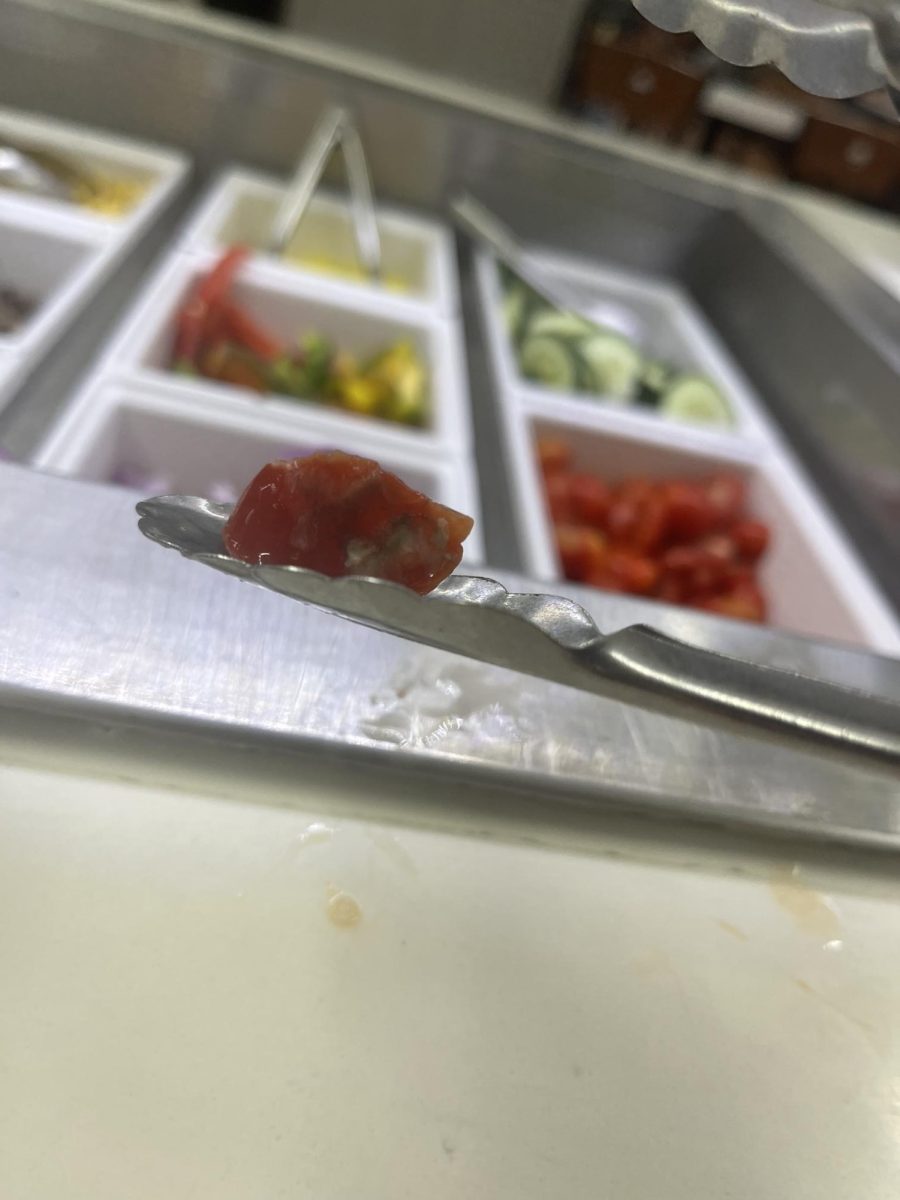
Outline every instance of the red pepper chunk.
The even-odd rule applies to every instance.
[[[375,462],[336,450],[266,465],[244,490],[224,529],[224,542],[229,553],[245,562],[305,567],[333,577],[351,575],[372,576],[402,584],[421,594],[429,592],[452,573],[462,558],[462,543],[473,528],[473,520],[415,491]]]
[[[250,251],[244,246],[233,246],[226,250],[212,269],[195,284],[177,316],[172,361],[177,368],[196,366],[196,361],[205,341],[210,340],[215,331],[211,326],[218,322],[228,297],[236,275],[249,257]]]

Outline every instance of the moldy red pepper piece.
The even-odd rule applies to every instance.
[[[245,562],[306,567],[330,576],[367,575],[400,583],[424,595],[452,573],[462,557],[462,543],[473,527],[473,520],[424,496],[373,461],[335,450],[266,465],[244,490],[225,527],[224,542],[229,553]]]

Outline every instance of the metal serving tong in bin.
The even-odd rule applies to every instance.
[[[591,284],[579,285],[570,279],[549,278],[505,223],[470,194],[462,194],[451,202],[450,209],[454,222],[460,231],[488,250],[546,303],[553,308],[578,315],[596,327],[611,327],[637,341],[641,340],[640,322],[614,301],[602,300]]]
[[[900,705],[797,674],[749,663],[686,644],[640,624],[603,635],[587,612],[571,600],[546,595],[509,593],[500,583],[480,577],[453,576],[424,598],[397,584],[361,577],[330,578],[298,567],[247,564],[225,553],[222,534],[231,507],[191,496],[164,496],[138,503],[139,527],[148,538],[192,560],[375,629],[501,667],[731,732],[760,736],[845,761],[892,771],[900,786]]]
[[[283,254],[290,243],[320,182],[327,163],[336,149],[340,148],[344,158],[349,190],[352,221],[359,265],[375,282],[381,279],[381,247],[370,177],[362,142],[356,124],[347,110],[334,105],[323,114],[309,139],[273,221],[268,247],[273,253]]]
[[[465,192],[450,203],[450,209],[454,222],[462,232],[492,252],[494,256],[515,274],[552,307],[593,319],[585,309],[588,299],[569,288],[561,287],[557,280],[547,280],[531,261],[526,250],[506,224],[471,195]]]
[[[48,151],[17,146],[12,144],[0,144],[0,185],[34,194],[71,201],[79,188],[88,193],[92,192],[96,185],[91,175],[86,171]]]

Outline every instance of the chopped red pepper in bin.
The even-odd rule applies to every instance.
[[[224,529],[224,542],[229,553],[245,562],[306,567],[330,576],[367,575],[404,585],[425,595],[451,574],[462,558],[462,544],[474,525],[472,519],[420,494],[372,460],[330,450],[291,460],[269,463],[253,479],[239,499]]]
[[[571,449],[562,439],[539,439],[537,451],[563,572],[568,579],[604,589],[645,596],[746,620],[763,621],[768,607],[755,573],[769,546],[770,529],[746,512],[746,483],[737,473],[719,472],[705,479],[669,479],[629,478],[613,483],[574,469]]]
[[[222,310],[222,329],[223,335],[239,346],[257,355],[267,361],[273,360],[282,352],[282,343],[267,332],[244,310],[231,303],[226,303]]]
[[[429,414],[429,376],[414,333],[383,346],[366,349],[363,355],[352,354],[313,330],[298,331],[297,340],[287,344],[264,328],[254,316],[232,298],[233,286],[249,252],[241,246],[227,249],[209,273],[196,283],[176,317],[171,366],[177,373],[200,376],[262,394],[273,393],[298,401],[331,405],[362,417],[373,417],[411,426],[425,425]]]
[[[242,246],[233,246],[225,252],[210,272],[199,280],[177,315],[175,341],[172,358],[174,367],[179,370],[195,367],[201,351],[213,334],[212,326],[219,323],[237,272],[249,257],[249,249]]]

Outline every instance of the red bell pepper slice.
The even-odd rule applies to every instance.
[[[224,529],[224,542],[229,553],[245,562],[306,567],[330,576],[365,575],[394,581],[424,595],[454,571],[462,556],[462,543],[473,527],[473,519],[425,497],[372,460],[333,451],[266,465],[244,490]]]
[[[187,300],[177,314],[175,338],[172,358],[175,369],[194,368],[204,341],[210,338],[209,320],[222,308],[238,271],[250,255],[249,248],[242,246],[232,246],[224,253],[209,273],[198,281]]]
[[[244,310],[230,302],[223,305],[222,316],[221,335],[262,358],[267,361],[272,361],[282,353],[283,344],[271,335],[252,317]]]

